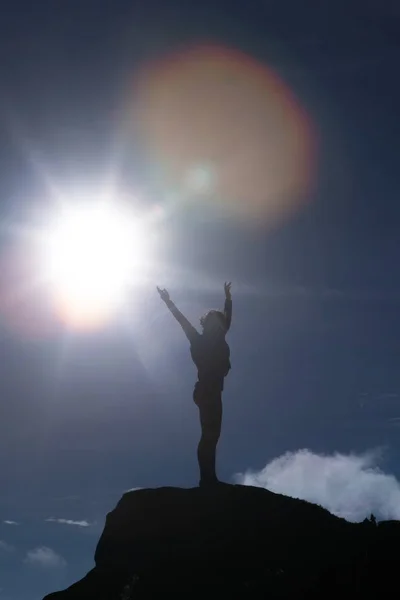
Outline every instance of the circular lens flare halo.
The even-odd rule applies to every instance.
[[[203,43],[188,46],[145,64],[134,81],[132,100],[129,109],[132,121],[154,159],[163,167],[166,184],[200,198],[211,206],[219,205],[232,215],[246,220],[273,223],[295,212],[309,200],[316,180],[317,164],[318,132],[313,120],[286,81],[271,66],[237,49],[213,43]]]
[[[66,324],[80,328],[89,328],[98,327],[111,319],[125,300],[132,285],[136,285],[145,279],[151,256],[150,237],[145,220],[127,208],[110,202],[101,202],[63,203],[59,212],[46,228],[42,237],[42,249],[45,280],[50,289],[57,313]]]

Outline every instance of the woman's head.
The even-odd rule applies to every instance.
[[[224,313],[220,311],[216,310],[210,310],[200,319],[200,323],[205,334],[221,335],[225,335],[227,331],[226,319]]]

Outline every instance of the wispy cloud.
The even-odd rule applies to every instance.
[[[11,553],[15,551],[15,548],[11,545],[1,540],[0,541],[0,552],[5,553]]]
[[[15,521],[11,520],[4,520],[3,523],[7,525],[19,525],[19,523]]]
[[[41,546],[43,547],[38,547],[32,550],[28,551],[24,561],[27,564],[34,566],[46,568],[61,568],[65,567],[67,563],[63,557],[55,552],[54,550],[45,546]]]
[[[331,512],[350,521],[361,521],[372,513],[379,519],[400,519],[400,483],[393,475],[385,473],[379,468],[379,453],[371,451],[361,455],[352,454],[346,455],[337,453],[332,455],[320,455],[304,449],[296,452],[289,452],[271,461],[260,471],[250,471],[234,476],[239,483],[267,488],[272,491],[316,503],[326,508]]]
[[[44,521],[48,522],[52,522],[56,523],[69,525],[83,527],[90,527],[91,524],[88,521],[84,520],[78,521],[62,518],[58,518],[50,517],[52,518],[48,518]]]

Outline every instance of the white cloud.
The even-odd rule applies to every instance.
[[[19,525],[19,523],[15,521],[11,520],[4,520],[3,523],[7,525]]]
[[[67,563],[63,557],[59,555],[52,549],[44,546],[38,547],[30,551],[28,551],[24,562],[31,565],[40,567],[49,568],[56,568],[65,567]]]
[[[55,518],[51,517],[51,518],[46,519],[46,522],[54,522],[56,523],[70,525],[82,527],[89,527],[90,523],[89,522],[85,520],[77,521],[68,519],[60,518]]]
[[[0,540],[0,552],[6,553],[10,553],[14,552],[15,548],[9,544],[5,542]]]
[[[372,513],[379,519],[400,519],[400,482],[392,475],[383,472],[378,466],[378,452],[368,452],[362,455],[349,454],[319,455],[306,449],[295,452],[289,452],[271,461],[260,471],[249,471],[235,476],[236,481],[243,484],[267,488],[271,491],[306,500],[323,506],[332,513],[345,518],[350,521],[361,521]]]

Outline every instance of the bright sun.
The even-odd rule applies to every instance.
[[[68,324],[83,327],[95,326],[108,320],[124,300],[131,284],[139,280],[144,273],[144,268],[148,259],[147,235],[143,228],[144,224],[128,213],[110,203],[103,202],[64,207],[45,235],[45,275],[53,293],[57,310]]]

